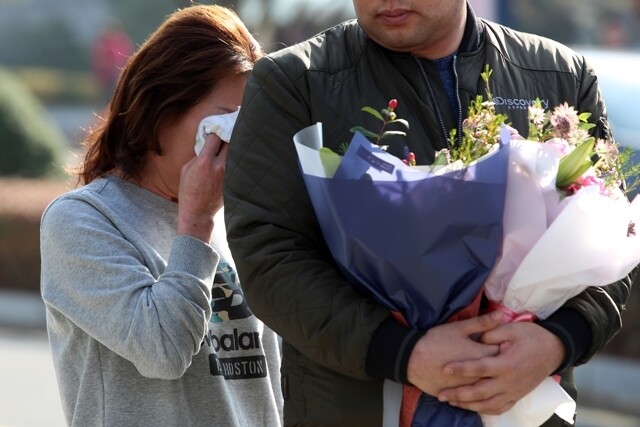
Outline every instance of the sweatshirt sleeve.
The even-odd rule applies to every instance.
[[[154,277],[140,251],[97,209],[85,202],[69,198],[55,201],[44,213],[41,224],[41,290],[47,309],[66,318],[85,333],[122,357],[132,362],[143,376],[170,379],[180,377],[191,363],[192,356],[198,352],[211,314],[210,301],[213,278],[219,255],[209,246],[200,240],[186,236],[177,236],[173,242],[166,267],[160,277]]]

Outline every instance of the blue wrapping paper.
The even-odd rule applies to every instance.
[[[391,310],[401,312],[411,327],[423,330],[444,322],[452,315],[470,304],[481,290],[498,256],[502,238],[502,224],[509,157],[509,143],[505,143],[496,151],[469,167],[440,175],[413,170],[371,143],[359,133],[355,134],[334,176],[308,172],[322,170],[320,166],[310,167],[309,160],[301,160],[306,155],[299,145],[300,141],[313,150],[319,150],[318,142],[307,141],[309,135],[316,134],[308,130],[296,140],[305,183],[324,237],[336,263],[353,286]],[[478,415],[469,423],[469,412],[433,400],[429,401],[428,426],[451,426],[451,412],[467,425],[482,425]],[[442,406],[441,422],[433,423],[439,418],[437,406]],[[418,408],[416,416],[426,412]],[[415,418],[416,425],[425,425]],[[315,162],[322,161],[319,155]]]

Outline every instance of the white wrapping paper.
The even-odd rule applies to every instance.
[[[640,224],[640,201],[636,198],[630,204],[622,193],[612,196],[603,195],[597,186],[584,187],[574,195],[560,200],[555,187],[555,176],[561,154],[552,147],[536,142],[517,140],[512,142],[511,158],[505,206],[503,247],[501,254],[485,285],[485,292],[488,298],[517,313],[532,313],[543,320],[571,298],[591,286],[604,286],[624,278],[640,261],[640,237],[628,233],[630,224]],[[555,413],[572,424],[576,404],[554,379],[548,378],[509,411],[499,416],[483,416],[486,427],[538,427]]]

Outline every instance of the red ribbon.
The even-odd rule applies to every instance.
[[[536,319],[536,315],[530,312],[518,313],[497,302],[490,301],[487,307],[487,312],[500,311],[504,314],[503,319],[503,323],[520,322],[532,322]]]
[[[422,391],[411,385],[403,385],[403,394],[401,402],[400,422],[399,427],[410,427],[412,424],[413,417],[417,408]],[[483,294],[482,289],[474,299],[470,305],[462,309],[447,319],[446,323],[459,320],[463,320],[474,317],[478,315]],[[398,312],[392,312],[393,317],[402,324],[407,325],[406,320],[402,314]]]

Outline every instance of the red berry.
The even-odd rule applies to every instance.
[[[397,109],[398,101],[395,99],[391,99],[388,104],[388,107],[390,110],[394,110],[396,107]]]
[[[410,161],[415,161],[415,154],[412,152],[411,151],[408,155],[409,162]]]

